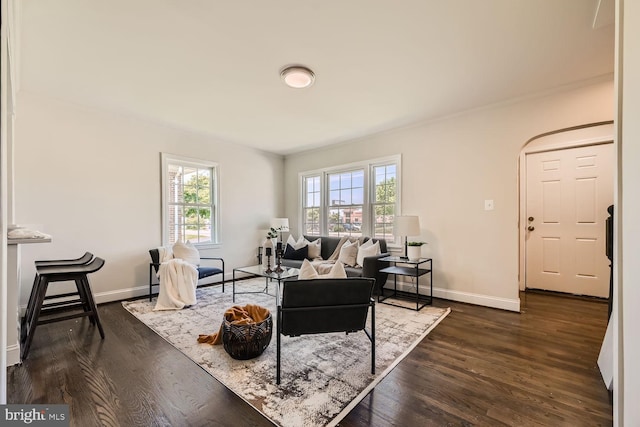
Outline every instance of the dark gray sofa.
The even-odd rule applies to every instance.
[[[388,255],[386,241],[383,239],[373,239],[373,243],[380,241],[381,255],[366,257],[364,260],[364,264],[363,268],[350,267],[344,266],[348,277],[357,277],[372,278],[376,279],[375,289],[375,293],[378,294],[379,287],[385,285],[388,274],[379,272],[379,270],[389,265],[389,263],[380,261],[378,259]],[[325,260],[331,256],[335,250],[341,239],[340,237],[326,236],[305,236],[304,237],[307,241],[312,242],[320,238],[321,240],[321,257]],[[300,268],[302,264],[303,260],[282,259],[282,266]],[[370,239],[365,237],[364,242]]]

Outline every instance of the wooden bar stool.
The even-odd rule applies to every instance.
[[[55,266],[76,265],[81,265],[89,263],[93,258],[93,254],[89,252],[85,252],[85,253],[82,257],[74,259],[56,260],[35,260],[35,267]]]
[[[98,312],[89,283],[87,275],[96,272],[106,263],[102,258],[96,257],[89,264],[71,265],[53,265],[38,267],[33,291],[33,300],[22,321],[21,344],[22,342],[21,359],[26,359],[30,348],[37,325],[87,316],[93,325],[97,325],[102,339],[104,339],[104,332],[100,322]],[[77,292],[56,295],[46,298],[46,294],[49,284],[53,282],[63,282],[66,281],[75,281]],[[63,299],[62,301],[50,302],[45,304],[45,299],[52,298]],[[69,300],[63,298],[77,295],[78,299]],[[74,313],[63,315],[55,315],[61,313],[70,311]]]
[[[93,254],[89,252],[85,252],[85,254],[79,258],[59,260],[35,260],[36,272],[29,299],[24,317],[28,317],[33,310],[33,307],[35,295],[39,278],[38,267],[62,266],[81,265],[88,264],[93,258]],[[78,295],[79,291],[71,294],[48,296],[44,299],[57,298],[65,296]]]

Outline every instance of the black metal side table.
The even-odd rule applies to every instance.
[[[418,311],[425,306],[433,303],[432,297],[433,293],[432,258],[408,259],[395,256],[387,256],[379,260],[394,264],[379,271],[394,275],[394,286],[393,290],[382,287],[377,302],[407,308],[411,308],[404,305],[398,304],[387,300],[391,298],[411,301],[415,301],[416,305],[415,311]],[[397,288],[397,276],[406,276],[415,278],[416,293],[399,290]],[[429,295],[424,295],[419,293],[419,278],[425,274],[429,274]],[[385,290],[390,292],[385,295]],[[422,264],[426,264],[425,266],[421,268]],[[405,264],[400,266],[396,264]]]

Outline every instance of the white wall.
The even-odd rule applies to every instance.
[[[638,331],[640,320],[640,264],[638,260],[640,256],[640,191],[638,187],[640,180],[640,86],[640,51],[637,44],[640,39],[640,3],[634,0],[626,1],[621,0],[619,4],[624,4],[624,18],[622,36],[622,94],[621,135],[620,141],[621,147],[621,234],[622,254],[619,261],[622,284],[619,297],[622,323],[621,345],[618,345],[618,361],[622,357],[623,365],[619,371],[618,384],[614,383],[614,388],[622,386],[622,395],[618,394],[616,413],[618,417],[616,425],[633,426],[640,425],[640,347],[640,337]]]
[[[11,98],[7,89],[9,85],[8,50],[9,43],[6,17],[8,12],[8,2],[1,2],[0,7],[0,12],[3,18],[0,30],[0,234],[0,353],[0,404],[6,404],[6,382],[7,372],[5,368],[7,364],[7,298],[8,294],[7,283],[7,242],[6,237],[8,212],[7,205],[8,200],[7,193],[8,173],[7,175],[8,164],[7,157],[9,141],[8,139],[7,124],[10,119],[7,109]]]
[[[130,117],[68,104],[21,92],[17,114],[15,162],[16,222],[20,224],[40,224],[43,231],[53,236],[53,243],[22,247],[22,304],[26,303],[34,272],[33,261],[37,259],[78,257],[88,250],[107,261],[104,268],[90,277],[97,302],[125,298],[148,291],[149,257],[148,250],[161,244],[160,151],[218,162],[220,180],[221,248],[206,251],[207,255],[224,257],[229,278],[233,267],[255,263],[256,248],[264,236],[258,236],[258,229],[266,229],[270,218],[281,215],[283,203],[283,157],[214,140],[205,136]]]
[[[469,112],[441,120],[371,136],[345,144],[285,157],[286,215],[291,218],[298,218],[299,194],[298,172],[402,153],[402,213],[420,215],[423,239],[429,243],[422,253],[434,258],[434,295],[441,297],[512,310],[519,310],[518,277],[518,206],[517,161],[521,148],[531,138],[546,132],[577,125],[613,119],[614,94],[612,77],[581,88]],[[494,199],[495,211],[484,211],[484,199]]]

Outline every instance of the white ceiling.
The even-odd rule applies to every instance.
[[[22,2],[21,67],[21,90],[44,94],[88,106],[121,112],[210,135],[216,139],[243,144],[283,155],[343,141],[493,103],[550,90],[613,73],[614,60],[613,0],[604,0],[594,29],[598,0],[282,0],[260,1],[178,0],[31,0]],[[302,64],[316,71],[316,83],[309,89],[290,89],[279,80],[279,71],[288,64]]]

